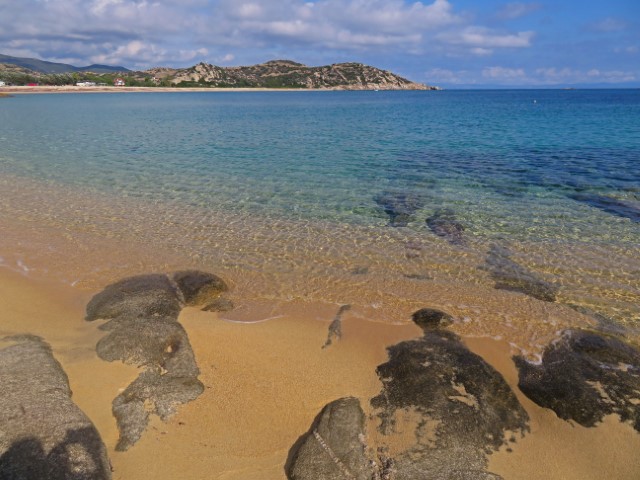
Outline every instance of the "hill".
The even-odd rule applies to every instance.
[[[178,69],[162,67],[154,68],[144,71],[131,71],[119,66],[93,65],[81,67],[35,59],[0,55],[0,80],[17,85],[29,83],[38,83],[44,85],[72,85],[80,81],[88,81],[112,85],[115,77],[122,77],[128,86],[200,87],[221,88],[287,88],[353,90],[428,90],[437,88],[414,82],[388,71],[358,63],[341,63],[323,66],[312,67],[288,60],[275,60],[251,66],[223,67],[203,63],[187,68]]]
[[[342,63],[316,67],[311,67],[288,60],[276,60],[252,66],[221,67],[205,63],[200,63],[192,67],[184,69],[155,68],[146,71],[160,81],[180,86],[193,86],[263,88],[298,88],[321,89],[370,90],[424,90],[436,88],[413,82],[388,71],[357,63]]]
[[[61,63],[50,62],[32,58],[14,57],[0,54],[0,63],[17,66],[42,74],[55,74],[79,72],[107,73],[120,72],[128,72],[129,70],[120,66],[111,66],[95,64],[84,67],[76,67],[72,65]]]

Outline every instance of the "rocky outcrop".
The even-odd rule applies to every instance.
[[[562,419],[574,421],[586,427],[592,427],[602,420],[605,415],[618,414],[622,421],[629,422],[640,433],[640,350],[615,336],[577,330],[569,330],[564,332],[561,338],[547,347],[543,354],[542,363],[538,365],[531,364],[521,357],[513,358],[519,370],[519,386],[523,393],[539,405],[551,409]]]
[[[186,332],[177,320],[183,306],[209,305],[220,298],[220,294],[228,289],[226,285],[218,276],[198,271],[184,271],[169,275],[154,274],[131,277],[110,285],[92,298],[87,307],[86,321],[105,319],[109,321],[98,328],[109,333],[96,345],[97,356],[107,361],[119,361],[145,368],[138,378],[114,399],[112,408],[120,433],[116,450],[126,450],[139,440],[148,423],[150,414],[155,414],[165,420],[174,413],[177,406],[193,400],[201,394],[204,388],[198,378],[199,370]]]
[[[374,472],[374,464],[367,458],[366,447],[364,442],[365,428],[365,416],[358,399],[351,397],[336,400],[327,405],[314,422],[309,433],[305,435],[300,444],[293,454],[288,476],[291,480],[342,480],[346,479],[361,480],[372,480]]]
[[[427,90],[436,88],[413,82],[387,71],[358,63],[344,63],[313,67],[286,60],[276,60],[252,66],[223,67],[202,63],[187,69],[174,69],[158,68],[144,72],[157,78],[177,85],[186,84],[216,87],[241,87],[330,89],[357,90]]]
[[[511,258],[511,254],[506,248],[494,245],[491,249],[486,259],[486,263],[485,267],[490,273],[495,282],[495,288],[523,293],[539,300],[550,302],[554,302],[559,290],[558,286],[552,283],[546,281],[538,277],[532,272],[515,262]]]
[[[406,341],[388,348],[389,360],[376,369],[383,389],[369,402],[374,409],[373,418],[379,420],[379,434],[375,445],[365,444],[364,417],[359,402],[354,398],[341,399],[326,406],[312,427],[293,450],[292,462],[287,472],[291,480],[319,479],[424,480],[452,479],[457,480],[484,480],[501,478],[487,471],[487,456],[509,441],[515,441],[515,434],[528,432],[528,416],[503,377],[480,357],[468,350],[456,335],[443,329],[454,321],[451,316],[438,310],[424,308],[414,312],[413,321],[423,329],[424,336],[416,340]]]
[[[48,344],[38,337],[26,335],[3,338],[1,343],[6,346],[0,350],[0,458],[0,479],[106,480],[112,477],[105,447],[96,429],[90,420],[72,401],[68,379],[60,364],[56,361]]]
[[[431,216],[426,219],[426,223],[429,229],[436,235],[443,238],[453,245],[462,246],[465,244],[464,233],[465,228],[463,224],[458,221],[453,211],[446,209],[436,211],[433,216]]]
[[[402,342],[389,348],[389,361],[379,366],[377,372],[383,387],[379,395],[371,399],[371,404],[378,412],[381,433],[391,439],[398,428],[415,434],[415,442],[405,446],[393,458],[395,473],[393,479],[485,479],[498,477],[486,471],[487,455],[507,442],[506,432],[519,432],[523,435],[528,429],[528,416],[503,377],[480,357],[468,350],[456,335],[443,329],[451,321],[449,316],[437,310],[423,309],[413,315],[425,332],[421,339]]]

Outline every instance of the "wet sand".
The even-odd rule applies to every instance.
[[[193,308],[184,309],[179,319],[189,336],[206,390],[198,399],[180,407],[167,424],[154,419],[140,441],[127,452],[114,452],[118,433],[111,412],[111,400],[139,374],[137,368],[100,360],[95,353],[95,343],[103,334],[96,324],[83,321],[84,307],[92,293],[69,286],[35,279],[0,267],[0,302],[3,319],[0,330],[3,335],[27,332],[42,336],[52,345],[54,353],[69,376],[75,402],[91,417],[108,447],[115,479],[209,478],[214,479],[285,479],[284,468],[291,446],[306,432],[324,404],[346,395],[359,397],[367,415],[372,413],[367,401],[381,390],[374,368],[386,360],[386,346],[421,335],[420,329],[410,323],[395,325],[365,321],[346,311],[343,316],[342,338],[323,350],[329,326],[339,305],[293,301],[281,309],[281,316],[267,321],[251,323],[224,320],[225,313],[202,312]],[[506,480],[535,478],[564,479],[637,478],[640,471],[640,434],[611,416],[596,428],[588,429],[558,419],[553,412],[537,407],[517,390],[517,373],[510,357],[514,350],[506,342],[483,338],[465,338],[466,344],[503,374],[530,416],[531,433],[511,445],[512,453],[504,449],[490,457],[489,470],[503,476]],[[376,432],[369,428],[370,443],[375,444]]]

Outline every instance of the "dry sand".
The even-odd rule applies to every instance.
[[[385,346],[420,335],[419,329],[412,325],[393,325],[369,322],[350,315],[348,311],[343,315],[343,338],[325,349],[321,348],[327,337],[327,329],[339,305],[290,302],[279,317],[264,322],[246,323],[223,320],[224,315],[185,308],[179,319],[189,334],[206,390],[198,399],[181,407],[169,422],[153,421],[139,443],[126,452],[114,452],[117,430],[111,412],[111,400],[138,375],[137,369],[118,363],[107,363],[97,358],[94,347],[101,335],[96,323],[83,322],[84,306],[92,294],[72,287],[33,279],[0,267],[0,304],[2,315],[0,335],[27,332],[42,336],[52,345],[55,354],[69,376],[74,400],[93,420],[108,447],[115,479],[284,479],[284,466],[293,443],[308,430],[314,418],[326,403],[347,395],[359,397],[368,410],[367,400],[380,391],[374,368],[386,360]],[[640,434],[611,416],[598,428],[588,429],[559,420],[552,412],[536,406],[516,390],[517,373],[510,359],[511,351],[507,343],[495,340],[466,338],[467,344],[501,372],[514,389],[531,417],[531,433],[512,446],[512,453],[505,450],[491,456],[489,470],[502,475],[506,479],[636,479],[640,474]]]

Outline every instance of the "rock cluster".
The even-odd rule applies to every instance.
[[[289,478],[297,480],[324,478],[387,479],[486,479],[499,477],[486,471],[487,455],[505,444],[507,432],[524,434],[528,429],[528,416],[503,377],[480,357],[468,350],[456,335],[443,329],[453,321],[447,313],[425,308],[414,313],[413,319],[425,332],[420,339],[402,342],[389,348],[389,361],[376,368],[383,388],[370,402],[379,421],[381,438],[375,458],[366,444],[360,405],[356,399],[346,398],[330,403],[322,412],[292,458]],[[394,435],[400,421],[402,430],[410,432],[414,441],[400,447],[394,444]],[[391,450],[395,452],[392,456],[385,454]]]
[[[107,361],[119,360],[125,363],[145,368],[138,378],[113,400],[112,408],[120,433],[116,450],[126,450],[139,440],[147,425],[151,412],[165,420],[175,412],[176,406],[192,401],[203,392],[204,387],[198,379],[199,371],[186,331],[178,321],[178,316],[183,306],[207,306],[219,299],[220,294],[228,289],[225,283],[215,275],[197,271],[183,271],[170,275],[154,274],[131,277],[108,286],[101,292],[94,296],[87,306],[86,320],[90,321],[99,319],[108,320],[100,329],[109,333],[97,343],[96,350],[99,357]]]

